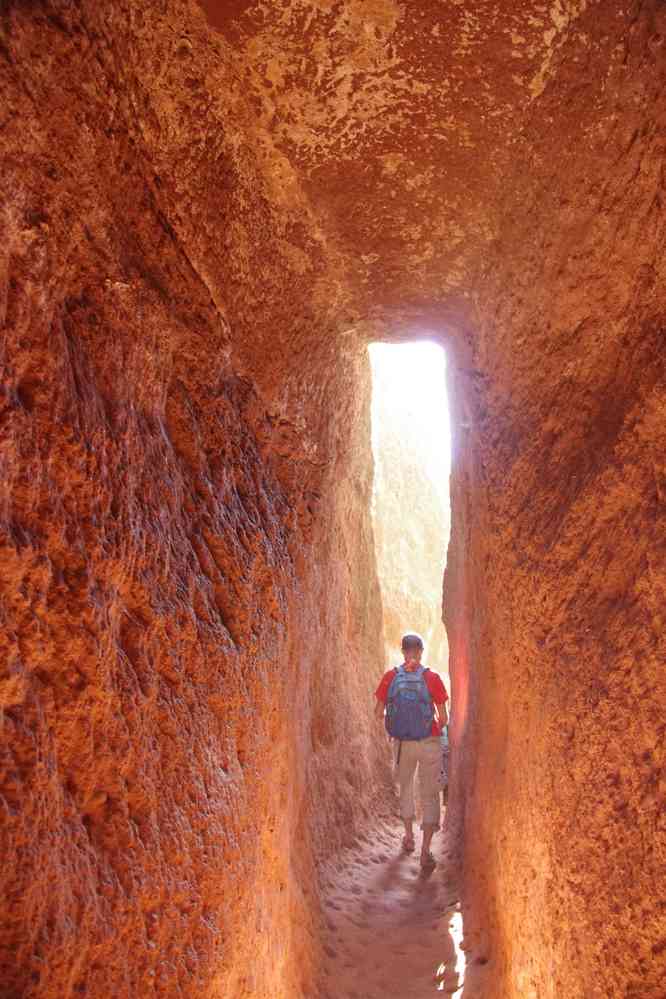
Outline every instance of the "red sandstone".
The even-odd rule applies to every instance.
[[[270,3],[121,0],[113,4],[7,0],[0,6],[0,320],[2,324],[0,567],[1,851],[0,992],[9,997],[315,997],[326,961],[318,870],[388,807],[385,750],[373,733],[371,693],[382,662],[381,608],[369,519],[371,476],[367,340],[409,338],[417,326],[436,327],[447,349],[453,426],[452,535],[445,586],[455,733],[449,836],[458,858],[470,969],[464,998],[663,999],[666,968],[664,805],[666,386],[663,175],[666,11],[658,0],[553,3],[360,0]]]

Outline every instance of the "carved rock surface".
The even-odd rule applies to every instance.
[[[385,807],[385,766],[370,714],[372,690],[383,664],[381,610],[371,526],[370,385],[365,343],[433,329],[446,345],[453,418],[452,533],[445,586],[454,710],[454,764],[449,827],[462,861],[469,990],[485,998],[662,999],[665,968],[663,755],[666,444],[664,177],[666,12],[658,0],[397,3],[393,0],[160,1],[5,0],[0,9],[0,283],[1,363],[0,740],[0,990],[9,997],[315,996],[322,950],[316,866]]]
[[[640,5],[628,16],[614,5],[592,6],[553,64],[554,78],[525,123],[513,170],[506,176],[501,233],[479,277],[473,361],[453,385],[452,534],[445,589],[456,726],[452,822],[465,830],[466,937],[474,954],[490,959],[483,969],[471,964],[482,995],[658,999],[666,981],[666,921],[661,887],[666,856],[663,768],[666,641],[663,610],[666,593],[666,394],[664,154],[666,17],[659,5]]]
[[[369,370],[362,343],[340,348],[328,333],[334,257],[286,163],[277,153],[261,169],[247,131],[252,118],[219,42],[192,7],[127,3],[106,7],[64,4],[8,5],[0,60],[3,99],[2,314],[3,324],[0,695],[2,708],[0,992],[5,996],[293,996],[312,993],[317,961],[318,906],[314,862],[350,839],[380,796],[383,764],[372,737],[371,694],[382,664],[380,605],[370,527]]]

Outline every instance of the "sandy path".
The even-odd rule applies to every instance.
[[[439,994],[461,994],[464,960],[462,953],[456,950],[462,935],[462,924],[456,891],[447,873],[444,838],[439,833],[434,837],[432,850],[439,864],[434,871],[424,875],[418,863],[418,853],[407,855],[401,851],[401,828],[397,825],[379,826],[373,841],[361,841],[349,849],[326,872],[324,881],[327,934],[325,941],[326,960],[320,999],[421,999]]]

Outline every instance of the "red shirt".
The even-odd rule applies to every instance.
[[[424,673],[424,677],[428,691],[434,703],[439,704],[446,702],[448,697],[444,684],[439,674],[429,669]],[[387,671],[382,678],[378,687],[375,693],[376,698],[384,704],[387,698],[389,688],[398,668],[396,667]],[[441,736],[441,726],[435,717],[432,727],[432,736]]]

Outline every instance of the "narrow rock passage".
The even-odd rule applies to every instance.
[[[324,871],[325,906],[327,933],[325,943],[326,962],[319,999],[418,999],[439,994],[462,994],[457,990],[462,987],[461,956],[457,957],[455,943],[460,943],[461,925],[458,897],[447,862],[445,837],[438,833],[433,840],[432,851],[439,863],[432,872],[421,872],[417,851],[410,856],[401,851],[402,829],[397,823],[377,826],[375,837],[361,839]]]

